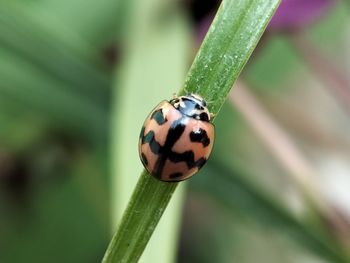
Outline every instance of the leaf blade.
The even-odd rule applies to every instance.
[[[216,115],[224,102],[229,91],[248,60],[264,31],[269,21],[277,8],[279,0],[262,1],[245,0],[235,1],[228,0],[223,2],[215,18],[191,67],[190,71],[186,80],[184,89],[189,92],[200,94],[209,102],[215,101],[209,105],[209,109]]]
[[[269,20],[279,4],[279,0],[259,1],[242,0],[237,2],[231,1],[224,1],[221,6],[218,12],[215,20],[188,74],[185,84],[186,91],[196,93],[202,95],[206,100],[211,101],[210,110],[215,114],[219,111],[225,100],[226,96],[242,69],[248,59],[266,27]],[[134,193],[124,214],[121,223],[110,244],[107,249],[103,262],[105,263],[116,262],[135,262],[139,259],[166,207],[167,206],[171,196],[176,189],[177,183],[171,184],[158,181],[148,175],[144,170],[135,188]],[[221,61],[225,54],[232,54],[241,51],[241,58],[236,65],[231,61]],[[237,37],[233,37],[227,42],[226,35],[230,34],[234,35],[238,32],[247,33],[238,46],[233,40]],[[216,60],[216,65],[223,62],[224,66],[219,66],[209,75],[207,70],[204,70],[206,64],[214,66]],[[244,24],[237,20],[228,19],[229,15],[236,14],[244,15]],[[153,215],[145,221],[140,221],[136,219],[141,215],[147,215],[149,211],[154,211]],[[222,41],[225,45],[220,46],[216,44]],[[255,23],[249,24],[250,19],[254,19]],[[210,60],[211,56],[215,57],[215,61]],[[142,191],[143,198],[140,198],[140,191]],[[225,70],[227,74],[223,76],[221,75]],[[257,26],[254,30],[249,26]],[[143,192],[146,185],[148,190]],[[207,80],[209,85],[204,85]],[[126,249],[125,244],[129,244]],[[180,93],[184,92],[183,88]],[[137,215],[134,211],[138,211]]]

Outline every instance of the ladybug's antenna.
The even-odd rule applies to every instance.
[[[206,101],[207,105],[211,104],[215,101],[213,100],[209,100],[211,101]]]
[[[186,87],[183,88],[183,89],[185,93],[185,95],[190,95],[190,91],[189,93]]]

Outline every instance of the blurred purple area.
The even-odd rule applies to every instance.
[[[327,13],[334,4],[336,0],[282,0],[280,5],[269,25],[269,29],[282,30],[295,30],[308,25],[316,21],[321,17]]]
[[[286,31],[290,31],[297,30],[315,22],[326,14],[336,2],[336,0],[282,0],[282,1],[279,7],[271,21],[268,27],[269,30]],[[197,42],[199,47],[206,34],[210,26],[215,14],[215,10],[214,10],[200,20],[197,25]]]
[[[215,14],[214,12],[208,15],[204,18],[201,21],[197,26],[197,30],[196,45],[199,47],[205,36],[214,18]]]

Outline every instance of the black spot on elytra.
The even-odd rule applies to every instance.
[[[193,142],[197,142],[202,143],[204,147],[206,147],[210,144],[210,140],[205,130],[204,130],[200,128],[199,130],[193,131],[190,134],[190,140]]]
[[[177,178],[181,178],[183,174],[178,172],[176,173],[174,173],[169,176],[169,178],[173,179]]]
[[[144,135],[145,127],[143,126],[140,133],[139,138],[142,139]]]
[[[209,122],[209,118],[207,113],[203,112],[199,115],[199,119],[203,121]]]
[[[141,153],[142,163],[143,161],[144,165],[148,166],[146,165],[148,165],[148,161],[144,153]]]
[[[196,163],[197,168],[198,166],[198,169],[201,169],[204,165],[206,163],[207,159],[203,157],[204,158],[200,158]]]
[[[160,179],[167,159],[168,160],[174,163],[185,162],[189,170],[197,166],[199,170],[204,165],[207,160],[204,156],[195,162],[194,152],[190,150],[182,153],[178,153],[171,150],[175,144],[185,131],[186,125],[184,121],[184,117],[179,119],[174,121],[168,131],[165,142],[163,146],[158,143],[155,139],[154,131],[150,131],[145,135],[142,136],[141,140],[142,144],[148,143],[151,150],[154,154],[158,155],[153,171],[151,171],[152,175]],[[205,130],[200,130],[199,132],[193,133],[192,137],[199,142],[203,143],[203,145],[209,145],[210,141],[206,134]],[[180,173],[175,173],[170,176],[171,179],[179,178],[184,175]],[[141,152],[141,158],[143,162],[147,167],[148,161],[145,155]]]
[[[154,175],[160,177],[162,173],[165,163],[168,158],[169,155],[173,153],[171,150],[174,144],[176,143],[183,133],[185,129],[185,125],[182,121],[182,119],[177,119],[179,120],[174,121],[171,126],[168,132],[164,145],[161,149],[161,153],[155,164],[154,171],[153,170]]]
[[[165,118],[164,117],[162,109],[157,109],[159,110],[154,111],[151,116],[151,119],[153,119],[160,125],[165,124],[163,123],[167,122],[167,119]]]
[[[155,140],[154,133],[153,131],[149,131],[142,139],[142,144],[148,143],[152,152],[155,154],[159,154],[161,150],[161,147],[159,143]]]
[[[188,151],[181,153],[171,152],[171,154],[169,156],[169,160],[175,163],[182,162],[186,162],[187,165],[189,169],[191,169],[195,167],[201,168],[205,163],[206,162],[206,158],[204,157],[201,158],[196,161],[195,160],[193,151]]]

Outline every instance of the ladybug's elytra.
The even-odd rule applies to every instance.
[[[211,115],[207,109],[207,105],[203,98],[194,94],[189,94],[185,96],[176,97],[169,101],[163,101],[157,105],[155,109],[151,112],[145,121],[141,131],[139,143],[139,153],[141,161],[148,172],[153,176],[162,181],[173,182],[185,180],[197,172],[206,162],[212,150],[214,139],[214,125],[210,123]]]

